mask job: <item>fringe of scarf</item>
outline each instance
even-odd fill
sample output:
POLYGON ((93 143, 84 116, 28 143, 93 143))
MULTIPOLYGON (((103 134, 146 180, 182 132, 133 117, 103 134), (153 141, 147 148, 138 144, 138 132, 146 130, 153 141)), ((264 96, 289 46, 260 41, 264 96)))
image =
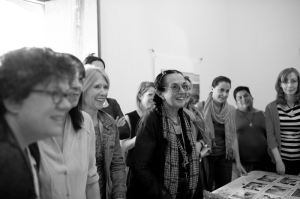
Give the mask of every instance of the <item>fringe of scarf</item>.
POLYGON ((226 158, 228 159, 232 159, 233 157, 233 147, 234 141, 236 137, 235 115, 235 111, 234 107, 230 106, 227 102, 223 103, 221 113, 217 114, 214 109, 214 104, 213 102, 212 93, 210 93, 207 100, 206 100, 204 108, 204 118, 207 125, 209 129, 211 135, 209 136, 212 147, 216 146, 215 145, 215 134, 212 119, 221 124, 225 124, 225 136, 226 154, 226 158))
MULTIPOLYGON (((168 118, 168 113, 162 104, 161 106, 162 114, 163 133, 163 137, 168 140, 168 144, 166 150, 165 162, 164 171, 164 185, 169 191, 172 195, 173 199, 176 199, 177 189, 178 189, 179 169, 179 155, 179 151, 176 140, 177 139, 176 134, 169 117, 168 118)), ((183 113, 183 117, 185 125, 182 124, 182 128, 185 126, 186 133, 188 138, 188 141, 192 147, 192 153, 188 154, 190 171, 189 176, 189 190, 188 198, 192 198, 196 190, 198 182, 199 170, 199 160, 196 151, 196 146, 188 120, 183 113)))

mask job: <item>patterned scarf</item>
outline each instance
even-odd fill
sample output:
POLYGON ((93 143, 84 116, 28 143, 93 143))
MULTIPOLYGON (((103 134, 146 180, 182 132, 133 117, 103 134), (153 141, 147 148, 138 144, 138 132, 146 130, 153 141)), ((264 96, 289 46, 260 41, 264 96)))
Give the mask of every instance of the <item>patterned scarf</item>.
POLYGON ((189 104, 187 108, 188 108, 189 112, 190 110, 194 115, 194 121, 193 121, 197 128, 199 129, 204 141, 208 146, 209 148, 213 147, 211 145, 211 137, 210 139, 211 133, 208 131, 210 131, 208 127, 204 121, 205 121, 203 113, 196 107, 194 105, 190 104, 189 104))
POLYGON ((214 148, 215 144, 215 137, 214 128, 212 120, 213 119, 217 122, 221 124, 225 124, 225 138, 226 154, 226 158, 228 159, 232 159, 233 157, 233 144, 236 137, 235 115, 235 109, 226 102, 222 104, 222 108, 220 113, 218 114, 216 113, 214 109, 214 105, 212 95, 212 93, 210 93, 207 100, 206 100, 204 108, 204 115, 205 121, 209 129, 211 134, 209 137, 211 140, 209 141, 214 148))
MULTIPOLYGON (((166 153, 164 171, 164 185, 169 191, 172 195, 173 199, 176 199, 177 189, 178 189, 179 169, 179 155, 179 151, 176 140, 177 139, 176 134, 169 117, 168 118, 168 113, 162 104, 161 106, 162 114, 163 133, 163 137, 168 140, 168 144, 166 149, 166 153)), ((188 138, 188 140, 192 147, 192 153, 188 155, 190 171, 189 176, 189 193, 188 195, 191 199, 194 194, 197 187, 199 172, 199 160, 196 151, 195 141, 192 134, 190 126, 188 120, 183 113, 183 117, 185 124, 184 126, 182 123, 182 129, 185 125, 185 130, 188 138)))

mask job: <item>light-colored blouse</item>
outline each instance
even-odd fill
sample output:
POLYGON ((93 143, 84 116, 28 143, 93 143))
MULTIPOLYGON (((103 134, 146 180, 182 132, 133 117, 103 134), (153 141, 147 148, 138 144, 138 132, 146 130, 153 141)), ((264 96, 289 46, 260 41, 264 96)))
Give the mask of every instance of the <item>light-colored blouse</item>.
POLYGON ((41 163, 39 171, 39 175, 41 187, 41 199, 86 199, 86 186, 98 182, 99 177, 97 173, 95 154, 95 133, 92 119, 87 113, 83 112, 84 122, 82 129, 77 132, 73 128, 70 116, 68 115, 65 123, 63 141, 63 151, 61 151, 60 147, 55 138, 51 138, 38 142, 41 155, 41 163))

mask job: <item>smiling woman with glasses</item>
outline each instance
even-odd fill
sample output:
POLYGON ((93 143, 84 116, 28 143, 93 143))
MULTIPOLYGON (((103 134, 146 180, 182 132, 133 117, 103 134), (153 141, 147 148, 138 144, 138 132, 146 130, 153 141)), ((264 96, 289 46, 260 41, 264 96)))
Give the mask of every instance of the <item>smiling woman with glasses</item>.
POLYGON ((81 98, 83 87, 82 81, 85 76, 85 72, 84 67, 80 60, 74 56, 69 54, 62 54, 68 61, 66 66, 75 68, 76 72, 74 80, 71 83, 70 88, 66 93, 59 90, 55 91, 39 90, 32 90, 35 92, 44 93, 51 96, 54 103, 59 104, 63 99, 67 98, 71 105, 71 106, 68 112, 63 118, 63 122, 64 126, 63 133, 59 136, 54 137, 38 142, 38 144, 41 150, 41 168, 39 174, 41 185, 41 198, 46 199, 63 198, 67 197, 77 199, 85 199, 100 198, 99 186, 98 181, 99 177, 97 173, 95 153, 95 134, 91 117, 86 113, 80 110, 80 106, 82 102, 82 98, 81 98))
POLYGON ((66 98, 66 94, 69 88, 69 83, 73 81, 75 74, 75 68, 69 66, 69 61, 64 55, 55 52, 48 48, 22 48, 4 54, 0 59, 0 159, 0 198, 20 198, 24 199, 29 198, 40 198, 40 184, 38 178, 38 174, 41 168, 41 156, 40 151, 36 142, 45 139, 49 139, 53 136, 61 136, 64 128, 64 117, 71 108, 71 104, 66 98))
POLYGON ((183 110, 185 103, 186 95, 190 88, 186 83, 184 77, 181 72, 174 70, 168 70, 159 74, 156 78, 154 84, 156 93, 153 99, 156 105, 155 108, 150 110, 143 115, 137 125, 136 134, 137 134, 134 153, 131 164, 132 172, 129 177, 131 182, 128 186, 128 198, 174 198, 181 199, 202 198, 202 189, 201 180, 199 180, 199 158, 197 154, 195 140, 192 134, 191 127, 191 121, 189 117, 183 110))
POLYGON ((274 172, 281 174, 299 175, 300 171, 300 98, 300 83, 299 85, 300 76, 299 72, 294 68, 287 68, 280 72, 276 81, 275 87, 277 94, 277 99, 266 106, 266 125, 268 145, 272 152, 272 162, 275 163, 274 168, 274 172))

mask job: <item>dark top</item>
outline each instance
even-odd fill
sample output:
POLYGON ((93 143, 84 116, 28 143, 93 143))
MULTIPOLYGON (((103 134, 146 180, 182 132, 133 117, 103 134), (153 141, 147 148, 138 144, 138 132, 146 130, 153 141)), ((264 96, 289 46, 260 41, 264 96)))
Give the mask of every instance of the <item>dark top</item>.
MULTIPOLYGON (((17 141, 5 120, 1 119, 0 122, 0 198, 11 199, 31 199, 36 198, 32 169, 31 168, 28 156, 26 155, 25 151, 21 150, 17 142, 17 141)), ((40 155, 38 147, 36 143, 29 145, 29 149, 32 156, 35 160, 37 164, 37 171, 40 164, 40 155)))
MULTIPOLYGON (((102 109, 102 110, 110 115, 111 115, 115 120, 118 115, 120 118, 124 116, 123 112, 121 110, 120 106, 116 100, 111 98, 107 98, 107 99, 109 106, 105 108, 102 109)), ((121 140, 129 138, 130 134, 130 130, 127 122, 126 121, 124 126, 122 126, 118 127, 119 133, 119 139, 121 140)))
MULTIPOLYGON (((130 139, 136 136, 136 127, 138 122, 140 118, 140 117, 137 112, 138 111, 132 111, 132 112, 125 114, 129 116, 131 129, 130 135, 130 139)), ((134 149, 133 147, 132 149, 128 150, 126 161, 126 166, 129 167, 132 160, 132 157, 134 149)))
POLYGON ((239 150, 240 158, 241 162, 251 163, 264 161, 268 157, 267 148, 267 141, 266 132, 265 117, 262 111, 257 112, 253 113, 243 113, 238 109, 236 109, 236 130, 239 146, 239 150), (249 125, 252 120, 253 125, 251 126, 249 125))
MULTIPOLYGON (((140 198, 146 199, 161 198, 172 198, 168 191, 164 185, 164 176, 165 154, 167 147, 168 142, 163 136, 161 125, 160 126, 161 121, 160 117, 155 108, 149 111, 142 116, 138 124, 137 129, 137 135, 133 157, 131 164, 132 172, 131 176, 130 185, 128 186, 127 197, 131 199, 140 198)), ((202 198, 202 189, 201 180, 198 180, 198 186, 193 198, 202 198)), ((182 119, 182 114, 185 114, 188 119, 189 117, 187 114, 183 113, 182 108, 179 112, 179 115, 182 119)), ((185 135, 185 128, 183 128, 183 132, 185 135)))
POLYGON ((213 148, 212 146, 212 151, 211 156, 218 156, 222 155, 226 153, 225 140, 225 125, 223 124, 221 124, 213 120, 213 124, 215 133, 215 144, 216 144, 213 148))

